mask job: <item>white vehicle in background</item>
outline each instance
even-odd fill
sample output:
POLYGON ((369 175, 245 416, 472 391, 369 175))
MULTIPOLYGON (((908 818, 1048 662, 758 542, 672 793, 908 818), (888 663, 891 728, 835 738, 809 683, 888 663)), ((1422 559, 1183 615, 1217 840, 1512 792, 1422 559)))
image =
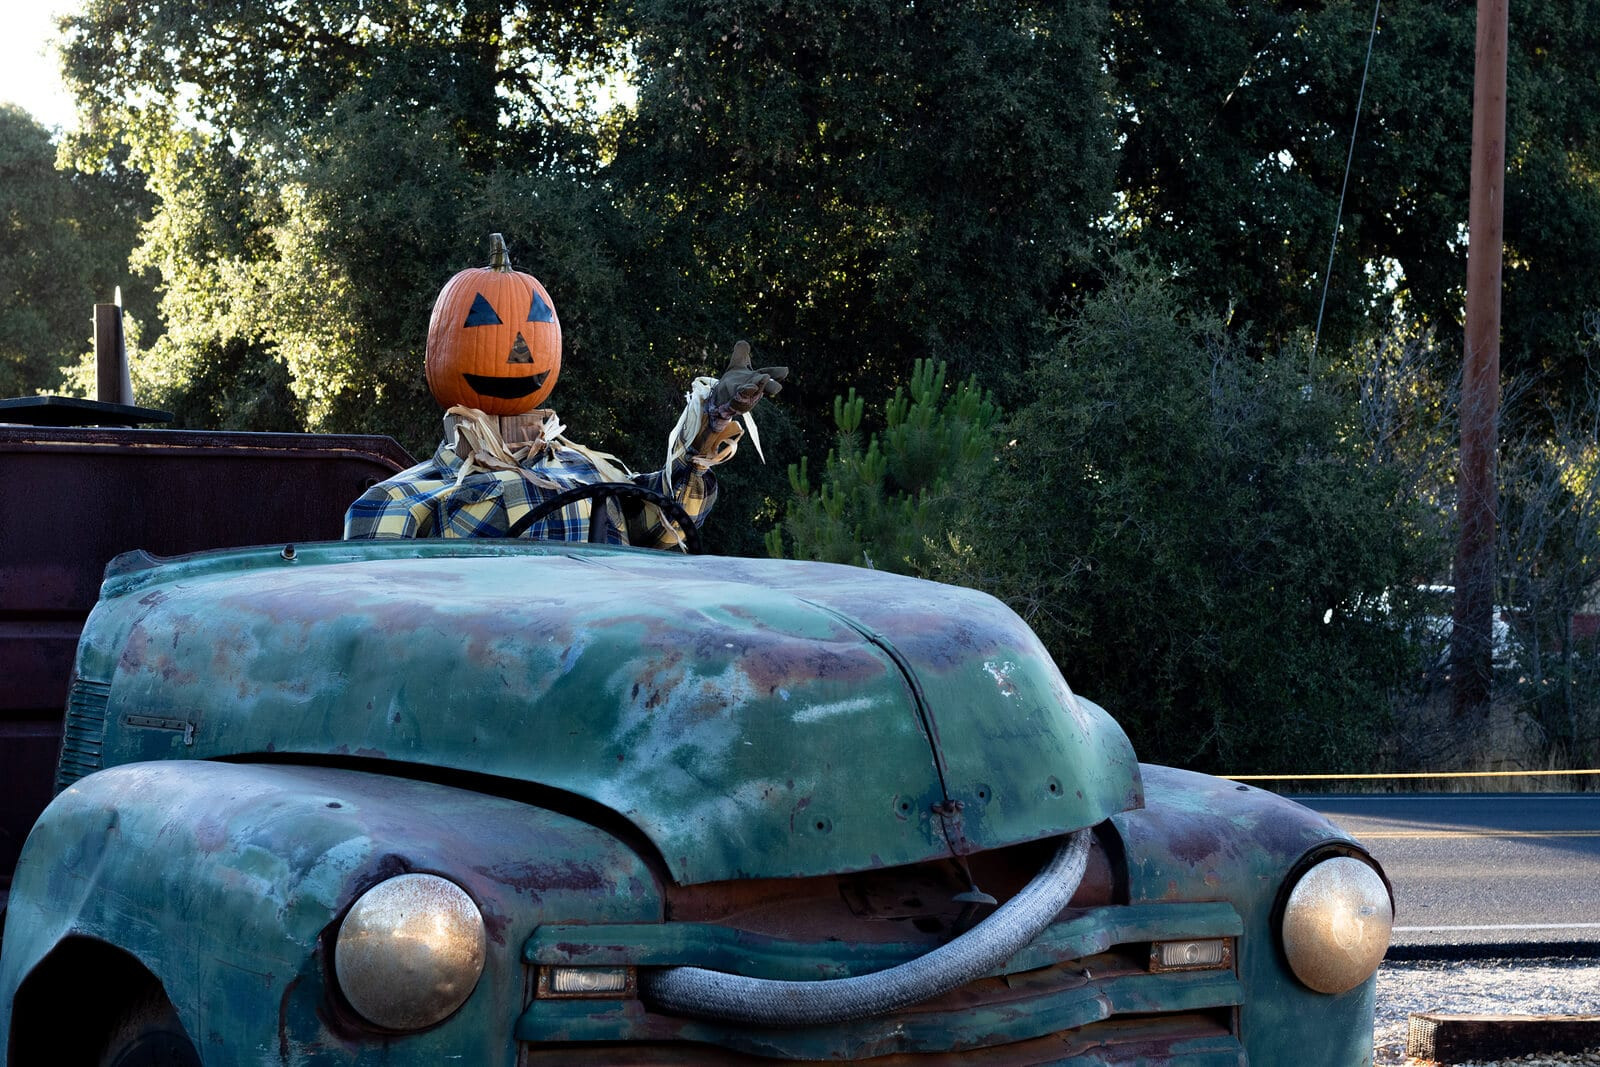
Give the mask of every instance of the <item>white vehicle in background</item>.
MULTIPOLYGON (((1451 585, 1421 585, 1416 588, 1424 609, 1419 617, 1420 635, 1430 648, 1438 648, 1437 664, 1444 665, 1449 661, 1453 622, 1455 588, 1451 585)), ((1493 609, 1491 628, 1493 666, 1498 669, 1513 667, 1517 661, 1519 649, 1510 621, 1514 610, 1496 604, 1493 609)))

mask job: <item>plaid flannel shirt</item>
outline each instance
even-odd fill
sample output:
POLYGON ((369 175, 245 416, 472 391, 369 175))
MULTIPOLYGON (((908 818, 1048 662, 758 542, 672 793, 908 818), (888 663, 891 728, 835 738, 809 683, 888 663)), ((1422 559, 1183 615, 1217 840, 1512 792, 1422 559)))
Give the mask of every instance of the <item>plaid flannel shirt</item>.
MULTIPOLYGON (((567 489, 606 480, 587 454, 557 442, 549 443, 526 467, 557 487, 545 488, 510 470, 477 470, 456 481, 464 462, 446 440, 429 459, 372 487, 351 505, 345 516, 344 539, 504 536, 509 527, 539 504, 567 489)), ((618 508, 615 501, 608 501, 596 541, 672 548, 678 539, 655 507, 618 508)), ((699 527, 718 496, 716 480, 710 470, 699 470, 685 460, 676 460, 670 467, 672 493, 699 527)), ((521 536, 530 540, 588 541, 591 500, 583 500, 567 506, 538 521, 521 536)), ((629 475, 634 483, 658 490, 664 489, 661 471, 629 475)))

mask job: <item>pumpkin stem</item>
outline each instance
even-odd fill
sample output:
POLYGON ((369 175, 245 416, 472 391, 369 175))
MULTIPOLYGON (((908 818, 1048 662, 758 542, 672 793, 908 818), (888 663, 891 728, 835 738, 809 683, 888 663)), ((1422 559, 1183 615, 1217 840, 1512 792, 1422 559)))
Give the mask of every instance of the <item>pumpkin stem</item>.
POLYGON ((489 269, 499 272, 511 272, 512 269, 508 251, 502 234, 493 232, 490 236, 491 248, 491 260, 489 269))

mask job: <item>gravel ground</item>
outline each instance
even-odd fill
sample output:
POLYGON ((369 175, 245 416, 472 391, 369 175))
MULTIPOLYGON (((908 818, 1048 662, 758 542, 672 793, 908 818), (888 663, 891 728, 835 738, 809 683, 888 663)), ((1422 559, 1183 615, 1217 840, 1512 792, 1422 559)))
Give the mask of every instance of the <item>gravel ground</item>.
MULTIPOLYGON (((1375 1065, 1419 1064, 1405 1055, 1408 1016, 1413 1013, 1508 1015, 1600 1015, 1600 960, 1523 959, 1519 960, 1430 961, 1386 962, 1379 971, 1375 1028, 1375 1065)), ((1475 1061, 1476 1067, 1492 1064, 1576 1064, 1600 1066, 1600 1049, 1584 1054, 1551 1054, 1496 1061, 1475 1061)))

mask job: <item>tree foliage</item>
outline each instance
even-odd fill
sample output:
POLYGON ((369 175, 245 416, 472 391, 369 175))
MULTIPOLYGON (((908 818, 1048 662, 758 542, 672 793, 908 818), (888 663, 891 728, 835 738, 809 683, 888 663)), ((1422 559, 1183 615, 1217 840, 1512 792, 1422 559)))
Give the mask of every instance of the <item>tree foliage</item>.
MULTIPOLYGON (((450 274, 483 261, 489 231, 506 232, 520 266, 538 273, 554 292, 569 329, 567 375, 577 377, 619 337, 582 331, 588 301, 617 285, 593 217, 607 210, 595 192, 569 177, 598 153, 598 88, 621 60, 603 5, 536 10, 480 0, 458 5, 317 0, 311 3, 127 5, 94 0, 69 24, 66 64, 88 122, 73 147, 79 158, 95 158, 110 131, 128 138, 160 201, 140 255, 163 275, 166 336, 150 355, 166 365, 180 413, 207 424, 252 424, 251 410, 314 428, 389 432, 414 449, 431 448, 438 417, 421 375, 421 344, 433 298, 450 274)), ((602 371, 589 404, 575 406, 611 424, 631 379, 602 371)))
POLYGON ((720 548, 760 549, 748 529, 787 495, 782 472, 806 431, 823 427, 820 400, 850 385, 897 379, 925 354, 953 360, 960 373, 1015 364, 1072 283, 1092 220, 1108 206, 1111 169, 1098 93, 1098 8, 1089 2, 907 5, 901 0, 863 0, 846 6, 731 0, 710 4, 581 2, 543 6, 499 0, 420 5, 406 0, 130 5, 93 0, 68 24, 66 61, 87 125, 72 147, 78 159, 96 159, 112 135, 128 139, 160 202, 140 256, 162 274, 165 335, 149 352, 182 423, 263 427, 268 414, 309 428, 389 432, 414 450, 430 449, 439 416, 422 383, 420 350, 432 297, 451 272, 479 262, 486 233, 505 232, 517 263, 547 284, 564 324, 563 382, 552 399, 578 436, 649 466, 690 377, 719 368, 732 339, 749 336, 764 359, 796 368, 782 403, 798 411, 761 413, 775 461, 729 469, 719 526, 735 531, 720 548), (625 107, 603 93, 622 71, 637 85, 637 106, 625 107))
MULTIPOLYGON (((1262 337, 1284 338, 1317 322, 1335 220, 1339 208, 1373 14, 1371 3, 1228 4, 1213 0, 1175 6, 1143 0, 1112 0, 1107 49, 1118 135, 1118 232, 1157 261, 1192 267, 1185 287, 1214 311, 1252 324, 1262 337)), ((1384 5, 1364 95, 1328 300, 1324 340, 1336 351, 1370 333, 1396 303, 1456 345, 1464 279, 1476 16, 1471 4, 1384 5)), ((1505 207, 1506 261, 1503 362, 1509 374, 1543 370, 1550 389, 1573 388, 1583 379, 1582 315, 1600 304, 1600 20, 1595 4, 1542 2, 1519 7, 1511 18, 1505 207)))
MULTIPOLYGON (((788 507, 790 546, 944 574, 998 589, 1042 629, 1074 678, 1119 701, 1155 754, 1211 760, 1355 751, 1396 654, 1386 627, 1356 624, 1383 588, 1418 579, 1450 487, 1432 445, 1399 456, 1359 418, 1346 359, 1387 358, 1396 329, 1458 351, 1465 241, 1474 12, 1436 0, 1383 9, 1346 190, 1344 176, 1373 9, 1365 3, 1153 3, 1148 0, 633 0, 202 0, 181 4, 87 0, 65 26, 65 65, 84 122, 54 171, 39 133, 0 111, 0 201, 7 205, 0 376, 13 392, 49 386, 81 348, 87 310, 109 276, 78 253, 126 248, 142 222, 134 263, 160 276, 160 315, 135 291, 128 305, 151 325, 136 379, 184 425, 386 432, 419 453, 436 443, 439 413, 422 378, 422 347, 433 296, 456 270, 483 263, 487 233, 505 233, 516 264, 545 282, 564 325, 563 377, 552 399, 576 438, 654 467, 689 378, 721 368, 733 339, 750 338, 762 362, 792 366, 788 388, 758 411, 769 465, 745 456, 717 471, 724 488, 709 543, 720 552, 754 552, 788 507), (891 434, 923 417, 987 440, 988 422, 917 394, 936 363, 994 388, 1016 439, 994 462, 946 454, 926 480, 894 467, 895 456, 929 449, 891 434), (902 420, 863 448, 843 438, 818 487, 791 506, 784 470, 813 441, 832 437, 828 398, 883 395, 915 375, 902 420), (1316 374, 1302 340, 1318 320, 1334 216, 1345 202, 1316 374), (1131 248, 1162 267, 1164 281, 1093 270, 1092 261, 1131 248), (957 547, 930 533, 946 521, 963 531, 957 547), (958 489, 973 509, 947 517, 958 489)), ((1531 0, 1511 21, 1503 365, 1540 382, 1534 412, 1561 410, 1588 371, 1584 324, 1600 307, 1600 25, 1595 0, 1531 0)))
MULTIPOLYGON (((94 168, 123 140, 160 197, 145 259, 164 271, 167 380, 206 394, 217 359, 293 389, 292 422, 396 432, 413 444, 431 434, 432 414, 411 360, 432 293, 449 273, 476 260, 484 232, 500 229, 558 297, 584 393, 562 392, 601 431, 654 432, 672 404, 651 402, 638 414, 628 394, 705 368, 738 335, 798 369, 789 401, 808 391, 800 428, 826 427, 825 399, 850 387, 884 391, 921 357, 947 360, 958 377, 978 371, 1009 403, 1021 364, 1067 296, 1093 280, 1082 264, 1093 232, 1184 271, 1186 293, 1280 340, 1315 324, 1372 16, 1366 4, 1152 4, 1145 0, 1043 2, 738 0, 530 3, 519 0, 273 0, 134 5, 92 0, 67 24, 66 67, 87 121, 74 156, 94 168), (637 89, 634 107, 610 95, 624 81, 637 89)), ((1436 2, 1385 9, 1372 55, 1324 333, 1331 349, 1359 341, 1395 302, 1453 342, 1461 294, 1474 17, 1470 8, 1436 2)), ((1581 317, 1600 304, 1600 84, 1594 0, 1542 0, 1518 11, 1512 27, 1504 362, 1511 371, 1540 369, 1555 394, 1582 380, 1581 317)), ((194 405, 224 418, 236 404, 194 405)))
POLYGON ((731 338, 743 335, 796 368, 815 395, 829 395, 860 375, 898 376, 923 354, 954 360, 960 373, 1017 360, 1070 284, 1092 220, 1108 206, 1110 166, 1097 94, 1099 11, 1092 3, 910 6, 891 0, 836 5, 740 0, 703 5, 581 3, 543 7, 495 0, 439 5, 322 0, 290 4, 125 5, 95 0, 68 26, 67 67, 90 122, 75 151, 92 159, 108 131, 130 138, 161 199, 144 253, 164 274, 169 342, 158 354, 198 388, 222 348, 250 366, 284 366, 302 416, 312 427, 383 429, 417 441, 425 405, 410 358, 440 279, 469 262, 488 228, 503 231, 553 293, 567 328, 569 377, 589 372, 584 387, 597 429, 635 432, 667 416, 626 411, 626 393, 702 371, 731 338), (637 81, 637 109, 608 112, 600 88, 630 62, 637 81))
POLYGON ((635 6, 639 98, 607 178, 648 229, 659 259, 681 274, 653 278, 664 309, 715 330, 733 316, 772 345, 818 402, 854 386, 884 393, 922 357, 947 361, 958 379, 975 372, 997 381, 1030 349, 1082 269, 1090 228, 1110 206, 1111 149, 1099 100, 1101 7, 1086 0, 906 3, 902 0, 779 3, 772 0, 648 0, 635 6))
POLYGON ((1036 399, 1008 420, 998 465, 967 494, 977 505, 963 515, 934 573, 999 594, 1039 632, 1073 686, 1107 705, 1129 729, 1142 758, 1227 770, 1243 766, 1326 770, 1356 766, 1369 755, 1410 659, 1404 634, 1374 614, 1386 590, 1411 584, 1423 558, 1394 467, 1374 462, 1351 391, 1333 374, 1310 374, 1300 360, 1251 358, 1244 335, 1182 311, 1173 286, 1145 269, 1119 269, 1069 324, 1060 344, 1029 366, 1036 399))
POLYGON ((885 408, 885 429, 860 439, 865 402, 853 389, 833 401, 838 444, 828 455, 822 480, 813 493, 807 458, 788 468, 793 491, 781 527, 771 530, 766 543, 771 556, 784 556, 788 547, 795 558, 861 565, 912 574, 925 574, 930 556, 966 503, 957 487, 979 482, 994 458, 993 428, 999 413, 991 398, 971 379, 946 392, 946 365, 917 361, 907 389, 899 386, 885 408))
POLYGON ((1600 594, 1600 392, 1593 391, 1547 419, 1559 432, 1543 436, 1525 435, 1508 443, 1502 460, 1498 547, 1503 579, 1496 598, 1511 614, 1516 662, 1508 694, 1530 718, 1549 754, 1589 767, 1600 754, 1600 635, 1593 631, 1600 594))
POLYGON ((117 286, 124 286, 131 301, 143 300, 149 285, 129 273, 127 264, 141 218, 149 209, 149 196, 119 163, 120 153, 112 152, 101 169, 91 172, 56 169, 56 148, 45 128, 15 106, 0 105, 0 322, 0 398, 56 390, 62 385, 61 368, 74 363, 91 346, 94 303, 109 303, 117 286))

